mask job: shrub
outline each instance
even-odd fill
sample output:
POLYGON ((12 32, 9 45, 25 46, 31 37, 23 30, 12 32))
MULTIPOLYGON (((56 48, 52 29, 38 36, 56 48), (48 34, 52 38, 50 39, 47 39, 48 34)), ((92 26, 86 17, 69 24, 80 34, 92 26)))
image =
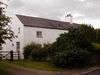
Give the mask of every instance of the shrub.
POLYGON ((28 59, 29 58, 33 47, 32 44, 28 44, 30 45, 26 45, 24 48, 24 59, 28 59))
POLYGON ((69 31, 69 33, 65 33, 60 35, 60 37, 58 37, 55 43, 53 43, 52 47, 51 45, 51 50, 49 51, 50 55, 49 53, 51 60, 50 58, 52 64, 62 67, 67 67, 65 66, 74 67, 79 67, 84 65, 84 66, 90 63, 88 62, 91 60, 90 56, 91 58, 91 54, 93 50, 93 47, 90 40, 89 41, 89 37, 88 39, 86 34, 85 36, 85 32, 83 32, 83 31, 80 27, 78 28, 71 28, 69 31))
POLYGON ((100 54, 100 44, 98 43, 93 43, 94 49, 93 53, 100 54))
POLYGON ((86 38, 90 41, 94 42, 96 38, 96 32, 94 28, 90 25, 81 24, 83 25, 80 26, 80 31, 81 29, 82 33, 84 33, 86 38))
POLYGON ((39 50, 43 47, 39 44, 31 43, 27 45, 24 47, 24 58, 27 59, 31 58, 32 52, 38 50, 39 50))
POLYGON ((90 53, 88 51, 79 49, 80 50, 69 50, 65 52, 66 51, 59 53, 61 52, 56 53, 54 57, 53 55, 51 58, 51 63, 57 66, 62 67, 82 67, 89 63, 89 61, 90 53))
POLYGON ((96 37, 95 41, 96 43, 100 43, 100 29, 96 29, 95 32, 96 30, 96 37))
POLYGON ((48 59, 48 53, 49 47, 52 45, 50 44, 44 44, 43 47, 32 50, 32 59, 36 61, 47 61, 48 59))
POLYGON ((46 61, 48 58, 48 54, 49 46, 50 48, 51 44, 44 44, 43 46, 39 44, 32 43, 24 47, 24 58, 27 59, 31 59, 35 61, 46 61))
POLYGON ((92 53, 92 58, 93 56, 92 60, 94 64, 100 64, 100 44, 96 43, 93 43, 94 49, 92 53))
POLYGON ((49 52, 51 49, 50 48, 52 44, 44 44, 43 49, 43 51, 45 55, 45 61, 49 61, 50 57, 49 59, 49 52))

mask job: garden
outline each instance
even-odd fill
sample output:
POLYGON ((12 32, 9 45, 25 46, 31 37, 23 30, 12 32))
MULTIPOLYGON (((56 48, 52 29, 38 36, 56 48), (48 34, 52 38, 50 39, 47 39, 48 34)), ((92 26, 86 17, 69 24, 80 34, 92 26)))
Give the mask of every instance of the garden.
POLYGON ((89 25, 85 25, 83 23, 80 27, 76 28, 71 28, 69 29, 69 33, 65 33, 60 35, 56 40, 54 43, 50 44, 44 44, 43 46, 40 44, 31 43, 25 46, 24 49, 24 54, 25 60, 29 60, 35 62, 33 61, 40 62, 47 62, 51 65, 56 67, 65 68, 81 68, 89 66, 92 66, 100 63, 99 59, 100 57, 100 39, 99 41, 100 37, 99 38, 100 34, 100 30, 99 29, 95 29, 89 25))
POLYGON ((80 27, 76 28, 70 28, 68 33, 61 34, 56 40, 54 43, 50 44, 44 44, 44 45, 33 43, 33 42, 29 44, 24 47, 24 60, 13 60, 15 61, 4 60, 0 62, 0 75, 13 75, 12 72, 9 71, 9 69, 12 69, 14 66, 15 72, 17 67, 20 72, 21 67, 24 74, 24 71, 23 71, 25 68, 33 70, 47 71, 58 72, 63 72, 67 70, 86 69, 90 67, 97 66, 97 68, 100 64, 100 40, 99 38, 100 34, 100 30, 98 29, 94 29, 93 27, 86 25, 81 25, 80 27))

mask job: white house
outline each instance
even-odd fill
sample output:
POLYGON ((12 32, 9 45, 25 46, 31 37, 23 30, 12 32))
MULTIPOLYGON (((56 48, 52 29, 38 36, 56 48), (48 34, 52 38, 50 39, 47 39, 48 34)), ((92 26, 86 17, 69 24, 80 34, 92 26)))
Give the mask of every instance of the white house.
POLYGON ((78 24, 67 22, 58 21, 46 19, 34 17, 27 16, 21 15, 13 15, 11 20, 11 27, 14 32, 14 35, 17 37, 12 39, 14 40, 12 42, 8 40, 6 40, 6 44, 3 44, 3 46, 2 50, 5 51, 10 51, 12 50, 18 52, 16 51, 20 51, 20 55, 22 59, 23 57, 23 47, 28 44, 32 42, 42 44, 49 43, 53 43, 59 35, 65 32, 68 33, 68 29, 71 27, 77 27, 78 25, 78 24))

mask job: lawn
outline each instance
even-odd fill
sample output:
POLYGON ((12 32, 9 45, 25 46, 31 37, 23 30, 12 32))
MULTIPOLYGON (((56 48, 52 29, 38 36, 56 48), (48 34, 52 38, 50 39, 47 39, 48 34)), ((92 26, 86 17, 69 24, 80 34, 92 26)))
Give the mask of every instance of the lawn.
POLYGON ((56 67, 55 67, 51 65, 47 62, 39 62, 27 60, 22 60, 18 61, 15 61, 12 63, 18 66, 20 66, 26 68, 36 69, 40 70, 53 71, 63 71, 64 69, 56 67))
POLYGON ((38 70, 43 71, 53 71, 57 72, 58 71, 62 71, 60 72, 65 71, 61 68, 58 68, 51 65, 47 62, 35 62, 27 60, 14 61, 12 62, 5 60, 4 60, 0 62, 0 75, 12 75, 16 73, 16 68, 17 70, 18 68, 17 73, 19 69, 20 70, 24 71, 25 68, 27 71, 31 70, 35 71, 33 70, 37 70, 38 72, 38 70))
POLYGON ((93 43, 93 45, 96 49, 100 49, 100 44, 98 43, 93 43))
POLYGON ((0 62, 0 75, 13 75, 7 70, 8 66, 9 65, 4 64, 6 63, 0 62))
MULTIPOLYGON (((0 75, 11 75, 11 74, 9 74, 9 72, 8 71, 5 71, 5 69, 2 69, 0 68, 0 75)), ((1 67, 1 66, 0 66, 1 67)))

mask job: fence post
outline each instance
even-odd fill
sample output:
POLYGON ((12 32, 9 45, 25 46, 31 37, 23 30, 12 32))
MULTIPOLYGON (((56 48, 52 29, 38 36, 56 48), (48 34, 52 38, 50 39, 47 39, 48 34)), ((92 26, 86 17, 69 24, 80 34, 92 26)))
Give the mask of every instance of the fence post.
POLYGON ((13 50, 11 50, 10 53, 10 61, 13 61, 13 50))
POLYGON ((0 60, 2 60, 2 52, 0 50, 0 60))
POLYGON ((20 60, 20 51, 18 51, 18 60, 20 60))

